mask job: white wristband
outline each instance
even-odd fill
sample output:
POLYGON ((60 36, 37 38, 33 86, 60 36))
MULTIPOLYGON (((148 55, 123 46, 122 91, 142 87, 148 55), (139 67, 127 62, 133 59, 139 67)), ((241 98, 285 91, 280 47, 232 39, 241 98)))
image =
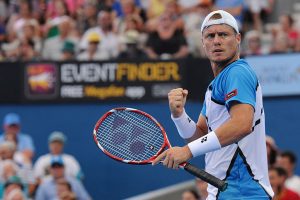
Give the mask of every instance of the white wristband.
POLYGON ((174 118, 171 114, 171 117, 173 121, 175 124, 180 136, 184 139, 186 139, 191 138, 194 134, 196 130, 196 125, 194 121, 189 117, 185 111, 184 109, 183 112, 180 117, 176 118, 174 118))
POLYGON ((213 131, 209 133, 208 134, 189 143, 188 146, 193 156, 194 157, 205 154, 206 153, 217 150, 221 148, 221 145, 214 131, 213 131))

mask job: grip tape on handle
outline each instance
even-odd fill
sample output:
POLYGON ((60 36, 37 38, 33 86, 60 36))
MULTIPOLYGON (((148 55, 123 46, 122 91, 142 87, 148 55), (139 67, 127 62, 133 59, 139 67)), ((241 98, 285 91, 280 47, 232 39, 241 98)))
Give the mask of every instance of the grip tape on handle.
POLYGON ((221 180, 218 178, 210 174, 205 171, 198 168, 188 163, 183 168, 191 174, 214 186, 218 188, 218 189, 222 191, 226 190, 227 186, 227 183, 225 181, 221 180))

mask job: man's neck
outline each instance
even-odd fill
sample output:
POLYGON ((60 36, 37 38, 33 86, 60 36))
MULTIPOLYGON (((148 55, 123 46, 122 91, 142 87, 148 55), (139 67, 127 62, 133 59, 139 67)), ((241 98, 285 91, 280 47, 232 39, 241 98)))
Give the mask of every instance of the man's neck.
POLYGON ((214 76, 215 77, 216 77, 220 74, 222 70, 230 64, 239 59, 239 57, 240 56, 236 55, 234 56, 230 59, 222 62, 212 62, 211 60, 211 65, 214 76))

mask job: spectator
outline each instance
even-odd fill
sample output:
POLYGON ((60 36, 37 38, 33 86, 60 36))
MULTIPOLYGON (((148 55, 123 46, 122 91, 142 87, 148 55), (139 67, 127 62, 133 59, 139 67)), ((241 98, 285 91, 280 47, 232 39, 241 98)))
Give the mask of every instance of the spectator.
POLYGON ((0 143, 8 140, 11 141, 15 142, 17 147, 17 151, 21 151, 23 155, 26 160, 23 162, 31 162, 32 159, 34 154, 34 147, 32 139, 30 136, 21 132, 21 120, 19 115, 15 113, 9 113, 4 117, 3 124, 4 132, 0 137, 0 143))
POLYGON ((295 166, 296 168, 297 159, 296 155, 293 152, 289 151, 283 151, 279 156, 277 160, 277 165, 285 170, 287 174, 285 185, 287 188, 299 194, 300 196, 300 178, 298 175, 294 174, 295 166))
POLYGON ((285 184, 284 184, 287 177, 287 173, 283 168, 279 167, 271 167, 269 170, 269 177, 272 188, 274 192, 274 195, 273 200, 300 200, 300 198, 297 193, 292 191, 285 187, 285 184))
POLYGON ((199 200, 199 196, 196 191, 195 191, 191 189, 192 190, 185 190, 182 194, 182 198, 180 199, 185 200, 199 200))
POLYGON ((11 141, 5 141, 0 143, 0 159, 3 160, 14 160, 16 149, 16 147, 15 142, 11 141))
POLYGON ((64 61, 68 61, 76 59, 75 58, 75 44, 71 41, 66 40, 64 43, 63 48, 61 50, 62 55, 62 59, 60 60, 64 61))
POLYGON ((215 10, 220 10, 218 9, 224 10, 228 12, 234 16, 237 21, 239 28, 239 30, 242 30, 243 18, 244 3, 243 0, 215 0, 214 2, 215 10))
POLYGON ((149 0, 149 2, 147 12, 147 16, 148 20, 157 18, 161 16, 164 12, 166 8, 166 4, 171 1, 175 1, 173 0, 149 0))
POLYGON ((88 38, 88 48, 78 55, 77 59, 81 61, 90 61, 99 60, 97 61, 103 60, 107 60, 110 58, 108 52, 100 48, 102 47, 102 46, 98 44, 102 42, 100 37, 98 33, 94 32, 90 32, 88 38))
POLYGON ((98 13, 98 26, 93 28, 88 29, 84 34, 79 45, 81 51, 82 50, 86 50, 88 46, 88 38, 90 34, 94 32, 98 34, 101 39, 101 43, 99 43, 100 49, 108 53, 110 59, 115 58, 118 56, 119 52, 119 41, 117 36, 113 31, 112 15, 111 11, 105 10, 103 10, 98 13))
POLYGON ((98 11, 97 6, 97 2, 89 1, 88 1, 84 4, 82 13, 79 13, 77 23, 80 30, 81 35, 82 34, 89 29, 97 26, 97 15, 98 11))
POLYGON ((12 175, 16 175, 16 174, 22 179, 24 186, 27 190, 29 196, 31 196, 34 192, 36 184, 31 163, 25 163, 18 153, 16 153, 16 145, 11 141, 6 141, 0 144, 0 154, 2 161, 1 163, 0 161, 0 168, 4 169, 3 173, 4 177, 8 177, 12 175), (14 172, 15 170, 15 173, 11 173, 13 169, 14 172), (8 173, 6 171, 11 172, 6 175, 4 175, 8 173), (19 167, 14 167, 17 166, 19 167))
POLYGON ((56 17, 63 16, 70 16, 70 12, 68 8, 65 0, 51 0, 47 2, 46 16, 48 20, 51 19, 55 19, 56 17))
POLYGON ((274 0, 245 0, 245 3, 247 7, 246 15, 250 15, 249 18, 249 22, 251 22, 253 23, 253 27, 250 27, 246 29, 249 30, 252 28, 257 31, 260 32, 264 31, 263 30, 263 19, 262 19, 264 15, 269 14, 271 13, 273 8, 274 0))
POLYGON ((21 38, 20 39, 22 43, 22 40, 28 41, 32 41, 33 45, 34 56, 38 56, 37 57, 41 56, 39 52, 41 52, 42 48, 42 43, 40 35, 37 35, 34 30, 34 26, 30 24, 26 23, 23 27, 23 37, 21 38))
POLYGON ((19 168, 16 163, 12 160, 5 160, 1 162, 0 179, 2 183, 4 183, 12 176, 17 176, 19 172, 19 168))
POLYGON ((124 49, 120 54, 118 58, 121 59, 141 59, 146 58, 146 54, 139 48, 139 36, 140 36, 139 32, 138 32, 134 30, 129 30, 125 32, 121 40, 125 45, 126 45, 124 49))
POLYGON ((70 184, 75 194, 76 194, 77 200, 89 200, 91 199, 83 186, 80 181, 79 181, 73 177, 69 176, 65 174, 64 161, 63 163, 62 157, 58 156, 52 156, 51 161, 50 173, 51 175, 48 179, 44 180, 38 188, 36 195, 36 199, 39 200, 46 200, 59 199, 58 194, 56 189, 58 180, 65 178, 70 184))
POLYGON ((21 61, 31 61, 38 60, 38 58, 37 54, 34 49, 34 41, 31 39, 22 39, 20 45, 19 50, 20 48, 19 59, 21 61))
POLYGON ((142 30, 144 21, 146 20, 144 10, 138 7, 135 2, 134 0, 121 0, 119 1, 121 8, 121 12, 118 16, 115 21, 116 31, 119 34, 124 32, 125 31, 126 21, 127 18, 133 18, 138 19, 138 30, 142 30))
POLYGON ((294 21, 291 15, 285 14, 284 14, 279 17, 279 21, 282 33, 286 34, 286 35, 288 42, 288 47, 291 52, 295 47, 296 42, 299 37, 299 33, 297 31, 294 27, 294 21))
POLYGON ((160 16, 153 19, 149 19, 146 26, 148 27, 146 28, 148 32, 152 32, 155 31, 157 26, 161 23, 160 19, 162 15, 168 15, 170 18, 172 22, 172 25, 175 26, 176 29, 183 30, 184 32, 184 20, 182 19, 180 6, 179 5, 176 0, 171 0, 164 2, 165 6, 164 12, 160 16))
POLYGON ((141 24, 142 24, 142 19, 137 15, 129 15, 131 16, 127 16, 124 20, 124 28, 123 30, 119 32, 119 34, 123 34, 125 31, 133 29, 139 31, 139 32, 143 31, 143 28, 141 24))
POLYGON ((141 4, 141 0, 112 0, 107 0, 106 3, 106 5, 112 9, 113 9, 116 14, 117 17, 122 17, 128 13, 129 12, 133 11, 139 14, 139 12, 141 12, 142 5, 141 4), (130 7, 132 6, 132 3, 134 7, 130 7), (113 3, 108 3, 108 2, 112 2, 113 3), (131 9, 134 8, 134 10, 131 9), (110 5, 112 6, 109 6, 110 5))
POLYGON ((273 27, 271 31, 272 35, 272 41, 270 49, 270 53, 274 53, 272 54, 279 53, 288 53, 290 51, 288 42, 288 38, 286 34, 276 27, 273 27))
MULTIPOLYGON (((38 21, 41 26, 41 29, 43 29, 43 25, 45 24, 46 20, 47 4, 48 3, 44 0, 32 0, 33 13, 33 17, 38 21)), ((42 30, 41 31, 42 33, 42 30)))
POLYGON ((80 166, 77 160, 71 155, 67 154, 63 152, 64 145, 66 141, 66 136, 61 132, 55 131, 50 134, 48 140, 50 153, 40 156, 35 163, 34 168, 34 172, 35 176, 38 180, 42 180, 48 176, 50 171, 49 171, 51 163, 51 159, 55 156, 61 156, 62 159, 64 163, 65 174, 68 176, 72 176, 72 177, 81 179, 82 178, 82 174, 80 166))
POLYGON ((66 3, 68 11, 71 14, 69 15, 73 18, 76 18, 76 15, 79 8, 80 10, 80 6, 81 8, 87 0, 75 0, 77 1, 71 0, 64 0, 65 4, 66 3))
POLYGON ((39 35, 40 33, 40 27, 39 23, 32 15, 32 6, 30 1, 26 0, 21 0, 19 3, 19 14, 15 15, 10 15, 10 17, 8 23, 7 28, 9 31, 13 31, 17 33, 17 35, 19 38, 23 37, 24 32, 23 31, 23 27, 25 24, 29 24, 33 26, 34 28, 35 34, 39 35))
POLYGON ((271 167, 275 165, 278 153, 278 149, 276 144, 273 138, 272 137, 267 135, 266 137, 267 153, 268 162, 268 166, 271 167))
MULTIPOLYGON (((190 52, 191 52, 193 56, 198 57, 206 57, 205 52, 204 52, 201 40, 202 34, 200 30, 201 25, 206 15, 208 15, 212 10, 212 5, 213 5, 211 0, 199 0, 201 1, 196 1, 196 5, 189 7, 183 9, 183 17, 186 37, 190 52)), ((185 1, 181 1, 187 3, 189 1, 185 1)))
POLYGON ((114 1, 116 0, 105 0, 101 1, 98 1, 98 7, 97 7, 99 11, 102 10, 114 10, 113 13, 114 11, 113 15, 115 18, 115 15, 118 15, 118 11, 116 11, 115 6, 114 8, 116 2, 114 1))
POLYGON ((154 59, 162 58, 163 59, 169 59, 173 58, 174 59, 187 57, 189 53, 187 43, 182 30, 177 29, 175 24, 173 22, 170 15, 168 14, 164 14, 160 17, 160 21, 155 32, 151 33, 146 44, 146 53, 149 58, 154 59))
MULTIPOLYGON (((132 31, 136 31, 137 32, 139 36, 138 37, 138 45, 140 48, 144 48, 145 44, 146 41, 148 37, 148 33, 144 32, 143 28, 140 24, 142 23, 142 19, 137 15, 131 15, 127 17, 126 18, 124 22, 124 28, 123 32, 119 32, 119 34, 120 38, 124 38, 126 34, 127 31, 132 32, 132 31)), ((120 51, 125 50, 123 49, 122 48, 122 42, 124 42, 124 40, 119 42, 121 43, 121 46, 120 51)))
POLYGON ((242 52, 243 56, 247 56, 260 55, 264 53, 262 53, 261 42, 260 33, 258 31, 254 30, 247 32, 245 37, 244 44, 245 42, 244 52, 242 52))
POLYGON ((72 191, 72 187, 70 183, 67 180, 63 179, 59 179, 57 182, 57 193, 60 199, 61 200, 76 200, 76 194, 72 191))
POLYGON ((19 51, 20 41, 17 36, 17 34, 13 31, 8 31, 6 35, 6 41, 3 42, 1 46, 1 48, 3 52, 3 54, 6 59, 7 60, 11 61, 15 61, 18 60, 19 56, 19 51))
POLYGON ((65 41, 72 41, 75 45, 78 40, 79 39, 73 36, 75 35, 72 35, 72 29, 74 29, 73 23, 72 25, 72 20, 70 17, 64 16, 59 19, 58 27, 59 31, 59 35, 46 39, 43 46, 43 51, 42 56, 43 54, 43 59, 50 60, 55 60, 57 61, 62 60, 61 50, 63 47, 65 41))
POLYGON ((208 195, 207 188, 208 185, 207 182, 204 181, 198 178, 196 178, 195 181, 195 185, 200 198, 198 199, 200 200, 204 200, 206 199, 208 195))
POLYGON ((8 15, 7 8, 7 6, 4 0, 0 0, 0 21, 3 22, 5 21, 8 15))
POLYGON ((5 2, 4 2, 0 0, 0 46, 1 48, 1 44, 4 42, 5 38, 5 32, 6 34, 5 26, 5 22, 7 15, 6 9, 7 9, 5 2))
POLYGON ((23 192, 24 188, 22 181, 18 176, 12 176, 5 182, 4 189, 5 187, 4 193, 3 200, 25 200, 26 198, 23 192))
POLYGON ((12 190, 7 194, 7 197, 6 195, 5 200, 27 200, 27 199, 23 193, 21 189, 17 188, 12 190))
POLYGON ((74 18, 71 17, 69 12, 67 8, 67 3, 62 0, 55 0, 52 2, 48 2, 48 6, 49 10, 48 8, 47 11, 52 12, 50 8, 49 7, 53 3, 54 8, 53 11, 55 11, 51 14, 47 13, 47 19, 46 23, 44 27, 44 35, 48 38, 53 37, 59 35, 59 25, 63 19, 68 18, 73 27, 69 30, 71 36, 74 32, 78 33, 77 29, 74 29, 75 25, 75 21, 74 18))
POLYGON ((19 172, 19 168, 14 161, 10 160, 3 160, 2 162, 1 160, 0 173, 0 200, 3 197, 5 188, 5 184, 9 179, 9 178, 13 176, 17 176, 19 172))

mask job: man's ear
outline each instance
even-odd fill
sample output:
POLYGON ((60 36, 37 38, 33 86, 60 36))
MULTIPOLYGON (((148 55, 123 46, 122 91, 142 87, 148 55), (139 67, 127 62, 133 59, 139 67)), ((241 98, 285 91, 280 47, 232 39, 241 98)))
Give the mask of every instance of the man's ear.
POLYGON ((239 33, 237 33, 236 36, 237 39, 239 44, 241 44, 241 34, 239 33))

